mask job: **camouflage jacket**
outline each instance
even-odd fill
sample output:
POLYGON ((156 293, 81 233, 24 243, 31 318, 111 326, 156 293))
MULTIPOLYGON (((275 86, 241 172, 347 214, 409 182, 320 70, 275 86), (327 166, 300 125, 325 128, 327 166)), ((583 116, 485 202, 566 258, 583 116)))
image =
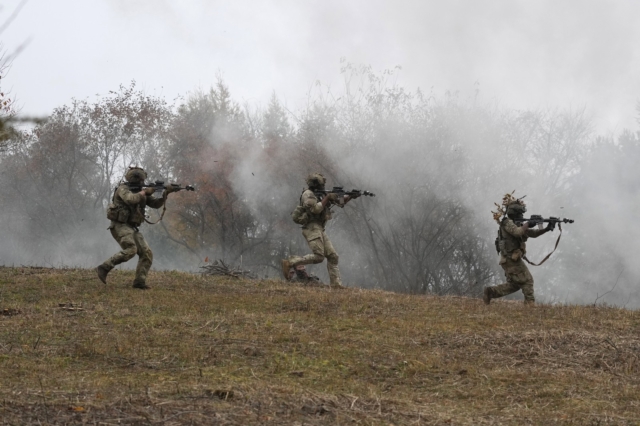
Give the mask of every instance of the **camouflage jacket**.
POLYGON ((303 226, 303 229, 308 228, 317 227, 319 224, 323 229, 325 226, 327 221, 332 218, 331 212, 328 205, 327 207, 323 206, 312 190, 308 189, 303 192, 301 198, 301 202, 310 218, 308 224, 303 226))
MULTIPOLYGON (((141 225, 145 218, 146 206, 157 209, 164 205, 164 199, 151 196, 147 196, 138 192, 133 192, 127 184, 121 184, 114 193, 113 200, 113 204, 114 204, 122 209, 128 209, 128 218, 125 223, 136 227, 141 225)), ((112 221, 112 226, 114 225, 114 221, 112 221)))
POLYGON ((504 218, 500 225, 499 234, 500 258, 500 264, 505 263, 509 259, 513 261, 517 261, 523 257, 526 253, 526 241, 530 238, 536 238, 545 233, 545 229, 529 229, 525 231, 522 227, 517 225, 512 219, 504 218))

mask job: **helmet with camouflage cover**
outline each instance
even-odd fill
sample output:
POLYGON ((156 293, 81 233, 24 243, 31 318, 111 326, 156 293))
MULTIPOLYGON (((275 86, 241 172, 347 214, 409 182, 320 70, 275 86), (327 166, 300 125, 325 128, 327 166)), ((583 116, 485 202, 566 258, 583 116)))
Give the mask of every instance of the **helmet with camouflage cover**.
POLYGON ((517 200, 516 202, 512 202, 505 207, 507 208, 506 213, 509 218, 518 218, 523 216, 526 211, 527 211, 526 206, 521 200, 517 200))
POLYGON ((312 188, 323 189, 326 182, 325 178, 322 174, 318 173, 312 173, 306 178, 306 182, 309 188, 312 188))
POLYGON ((147 177, 146 173, 143 168, 137 167, 130 167, 128 171, 126 172, 125 176, 125 180, 130 183, 143 183, 147 177))
POLYGON ((494 203, 497 208, 496 211, 492 211, 494 219, 499 225, 506 214, 507 218, 508 217, 513 219, 522 217, 526 210, 526 205, 523 199, 524 197, 517 198, 513 196, 515 189, 512 193, 508 193, 504 195, 501 205, 494 203))
POLYGON ((524 197, 517 198, 513 197, 513 192, 510 194, 506 194, 503 198, 503 204, 506 210, 505 212, 508 217, 512 219, 519 218, 523 217, 523 214, 527 211, 525 203, 523 199, 524 197))

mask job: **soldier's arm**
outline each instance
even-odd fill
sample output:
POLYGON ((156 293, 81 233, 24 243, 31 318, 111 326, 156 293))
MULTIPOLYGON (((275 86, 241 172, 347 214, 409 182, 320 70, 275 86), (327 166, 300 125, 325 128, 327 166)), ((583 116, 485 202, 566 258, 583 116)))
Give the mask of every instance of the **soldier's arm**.
POLYGON ((165 198, 164 197, 158 198, 156 198, 152 196, 147 196, 146 206, 147 204, 147 206, 152 208, 157 209, 163 206, 165 202, 165 198))
POLYGON ((527 236, 528 234, 526 233, 530 230, 529 229, 528 223, 525 223, 521 226, 517 226, 511 219, 507 219, 507 220, 504 226, 505 231, 512 235, 516 237, 521 237, 526 234, 527 236))
POLYGON ((541 229, 529 229, 526 231, 526 235, 531 238, 536 238, 544 234, 549 231, 545 228, 541 229))
POLYGON ((302 198, 302 202, 303 206, 305 206, 307 210, 314 214, 320 214, 324 209, 327 203, 329 202, 327 197, 325 196, 322 201, 318 201, 317 197, 310 191, 304 191, 302 198))
POLYGON ((146 196, 144 191, 142 191, 135 193, 131 191, 129 187, 125 185, 121 185, 117 190, 117 194, 126 204, 130 205, 134 205, 138 204, 143 201, 145 196, 146 196))

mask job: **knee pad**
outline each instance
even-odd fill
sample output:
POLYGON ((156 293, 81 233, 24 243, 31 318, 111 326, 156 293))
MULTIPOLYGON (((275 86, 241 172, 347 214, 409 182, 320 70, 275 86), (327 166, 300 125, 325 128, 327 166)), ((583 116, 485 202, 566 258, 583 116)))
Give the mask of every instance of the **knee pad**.
POLYGON ((328 256, 327 255, 327 259, 329 263, 337 265, 339 260, 339 256, 335 253, 328 256))

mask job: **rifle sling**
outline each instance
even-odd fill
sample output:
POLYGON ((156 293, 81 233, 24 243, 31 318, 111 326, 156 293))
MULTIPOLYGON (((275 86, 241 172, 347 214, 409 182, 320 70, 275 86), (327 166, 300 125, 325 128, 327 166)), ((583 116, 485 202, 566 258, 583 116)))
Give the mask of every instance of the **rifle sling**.
POLYGON ((560 222, 558 222, 559 234, 559 235, 556 241, 554 249, 539 263, 536 263, 538 264, 531 262, 524 254, 523 258, 526 262, 533 266, 539 266, 543 264, 556 250, 559 244, 562 234, 562 230, 560 222))
POLYGON ((163 209, 159 219, 157 221, 153 222, 149 221, 145 216, 145 222, 152 225, 155 224, 159 223, 162 220, 166 210, 166 205, 168 194, 166 190, 165 190, 162 197, 164 201, 163 204, 163 209))

